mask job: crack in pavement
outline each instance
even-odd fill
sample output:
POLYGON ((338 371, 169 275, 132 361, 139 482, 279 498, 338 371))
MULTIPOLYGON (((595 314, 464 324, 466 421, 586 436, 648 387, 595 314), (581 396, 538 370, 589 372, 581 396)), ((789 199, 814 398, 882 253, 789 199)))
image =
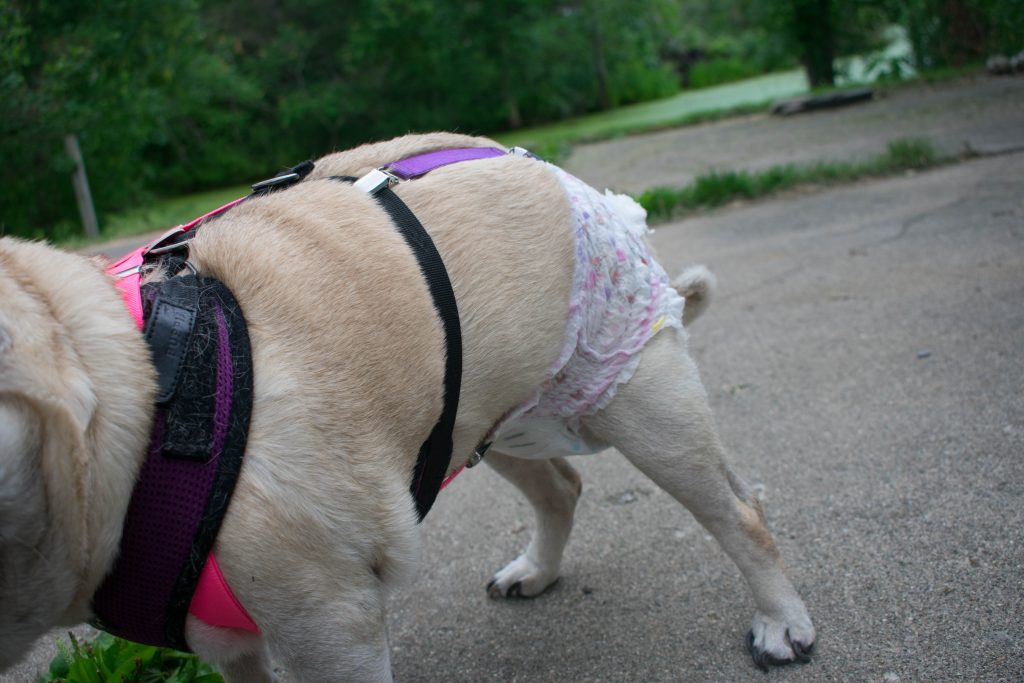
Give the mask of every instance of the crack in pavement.
POLYGON ((943 213, 960 205, 972 198, 969 194, 958 198, 941 206, 918 213, 902 221, 899 229, 895 235, 890 236, 871 242, 861 245, 861 248, 868 249, 881 246, 902 240, 908 233, 911 227, 939 213, 943 213))

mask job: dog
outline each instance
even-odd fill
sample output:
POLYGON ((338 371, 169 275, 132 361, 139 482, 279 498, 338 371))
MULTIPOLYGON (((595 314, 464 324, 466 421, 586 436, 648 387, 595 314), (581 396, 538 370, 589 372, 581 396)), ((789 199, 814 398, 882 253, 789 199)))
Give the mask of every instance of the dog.
MULTIPOLYGON (((323 157, 308 176, 292 187, 239 204, 201 229, 190 244, 191 267, 228 285, 244 312, 251 340, 254 380, 252 414, 244 464, 214 548, 223 574, 261 632, 217 628, 189 616, 184 629, 190 649, 219 668, 228 682, 273 681, 270 652, 302 681, 392 681, 384 608, 386 590, 413 576, 419 551, 418 527, 408 485, 418 449, 442 410, 446 339, 421 270, 390 219, 372 197, 333 176, 361 176, 392 161, 437 149, 500 146, 492 140, 451 134, 410 135, 323 157)), ((147 449, 157 379, 147 348, 102 261, 7 237, 0 239, 0 669, 13 663, 34 639, 52 627, 91 620, 91 599, 117 557, 126 508, 147 449)), ((578 272, 571 203, 550 165, 531 159, 508 155, 447 166, 394 188, 429 231, 451 279, 462 325, 464 366, 450 472, 463 465, 483 438, 520 406, 532 405, 566 342, 567 308, 578 272)), ((578 419, 573 432, 589 444, 610 445, 691 511, 738 565, 757 604, 747 642, 758 665, 806 661, 816 634, 804 604, 786 576, 755 492, 727 466, 683 328, 670 326, 650 335, 608 403, 578 419)), ((580 476, 563 456, 521 458, 499 438, 483 460, 524 493, 535 509, 539 527, 524 553, 494 575, 487 588, 492 597, 537 596, 555 581, 581 489, 580 476)), ((706 306, 714 280, 699 267, 674 280, 687 326, 706 306)))

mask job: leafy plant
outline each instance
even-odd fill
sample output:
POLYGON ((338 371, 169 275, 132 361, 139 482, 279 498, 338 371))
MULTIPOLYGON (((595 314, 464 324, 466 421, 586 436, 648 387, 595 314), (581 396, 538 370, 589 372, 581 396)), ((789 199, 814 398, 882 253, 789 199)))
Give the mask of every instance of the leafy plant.
POLYGON ((137 644, 103 633, 91 641, 82 643, 69 631, 70 646, 62 641, 57 642, 59 653, 50 663, 47 673, 37 676, 37 683, 223 683, 222 677, 211 667, 194 656, 173 650, 137 644))

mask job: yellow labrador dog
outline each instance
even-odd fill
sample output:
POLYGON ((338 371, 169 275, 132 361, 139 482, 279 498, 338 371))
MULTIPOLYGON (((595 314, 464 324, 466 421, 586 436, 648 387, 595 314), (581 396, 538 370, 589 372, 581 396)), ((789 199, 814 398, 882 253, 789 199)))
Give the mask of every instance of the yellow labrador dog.
MULTIPOLYGON (((305 180, 286 190, 244 202, 201 230, 191 245, 191 262, 199 272, 225 282, 239 302, 249 325, 255 378, 252 418, 243 470, 214 548, 221 570, 262 633, 212 627, 190 616, 185 631, 190 648, 219 667, 231 683, 271 681, 270 652, 302 681, 391 681, 383 598, 389 586, 412 573, 418 554, 418 528, 408 485, 419 447, 437 420, 443 398, 445 338, 426 283, 407 244, 372 196, 329 176, 359 176, 395 160, 442 148, 496 146, 491 140, 444 134, 403 137, 324 157, 305 180)), ((39 244, 4 237, 0 242, 0 668, 10 664, 47 628, 90 620, 92 597, 118 555, 123 519, 148 442, 156 383, 148 349, 102 263, 39 244)), ((563 348, 576 259, 571 203, 549 166, 510 155, 448 166, 394 188, 430 233, 449 273, 461 316, 464 369, 451 468, 461 467, 484 436, 514 407, 530 402, 563 348)), ((752 590, 756 606, 749 643, 758 664, 805 661, 816 634, 804 605, 786 576, 756 496, 726 465, 696 368, 687 352, 684 330, 668 326, 645 344, 631 377, 606 405, 580 419, 577 429, 591 443, 610 444, 693 513, 738 565, 752 590)), ((538 595, 556 579, 580 490, 580 477, 563 457, 514 458, 498 443, 484 459, 523 492, 535 509, 539 528, 523 554, 495 575, 488 588, 493 597, 538 595)), ((709 293, 710 275, 698 269, 674 284, 687 299, 686 322, 696 316, 709 293)))

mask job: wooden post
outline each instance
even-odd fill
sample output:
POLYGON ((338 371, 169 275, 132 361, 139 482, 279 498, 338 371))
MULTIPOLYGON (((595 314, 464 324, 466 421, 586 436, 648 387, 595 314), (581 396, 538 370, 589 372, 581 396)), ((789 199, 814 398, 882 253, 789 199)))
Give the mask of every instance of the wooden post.
POLYGON ((67 134, 64 140, 66 152, 75 163, 75 169, 72 176, 72 180, 83 227, 86 235, 93 238, 99 236, 98 223, 92 199, 84 163, 77 136, 73 134, 67 134))

